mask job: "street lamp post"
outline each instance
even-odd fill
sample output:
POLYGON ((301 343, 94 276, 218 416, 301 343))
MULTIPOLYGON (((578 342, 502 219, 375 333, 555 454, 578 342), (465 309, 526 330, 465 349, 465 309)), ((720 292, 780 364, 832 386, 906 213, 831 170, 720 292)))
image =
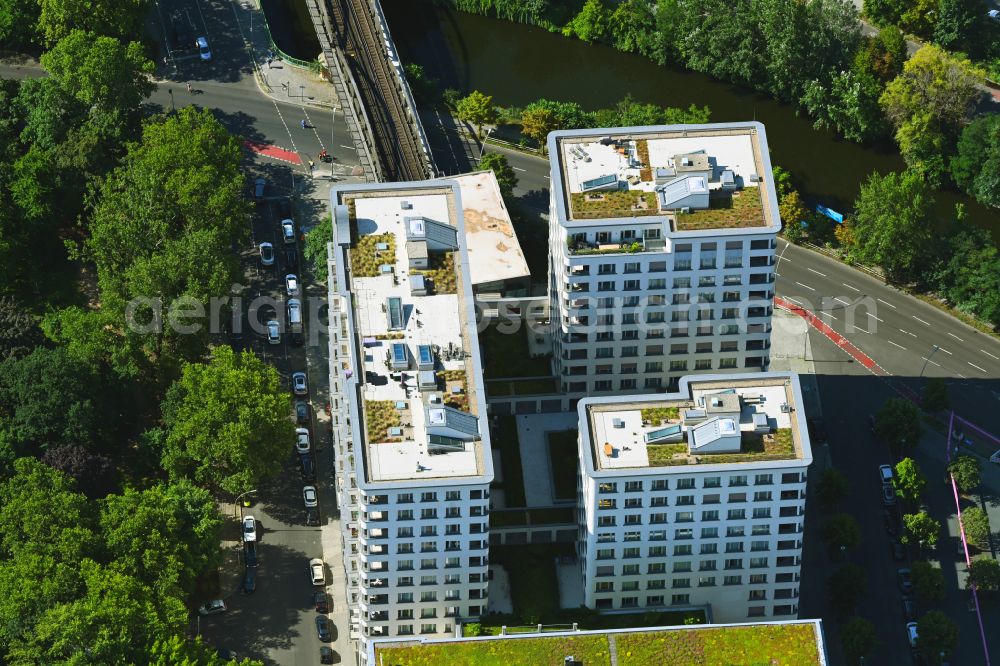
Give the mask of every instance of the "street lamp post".
POLYGON ((300 98, 304 100, 305 96, 304 95, 304 88, 305 86, 300 84, 299 86, 300 90, 300 98))
POLYGON ((236 518, 238 509, 240 505, 240 499, 247 495, 256 493, 258 491, 255 489, 249 490, 242 493, 235 498, 234 503, 234 518, 236 518))
POLYGON ((171 104, 171 112, 175 111, 174 99, 173 95, 172 88, 168 88, 168 93, 170 98, 171 104))
POLYGON ((486 142, 493 128, 488 128, 482 140, 481 145, 481 149, 479 157, 477 161, 481 161, 485 152, 486 142))
POLYGON ((935 344, 932 347, 930 352, 927 357, 925 357, 923 365, 918 378, 922 377, 927 365, 931 358, 940 348, 939 346, 935 344))
POLYGON ((336 113, 339 107, 334 105, 331 112, 331 133, 330 137, 331 145, 332 149, 334 145, 334 128, 336 116, 336 113))

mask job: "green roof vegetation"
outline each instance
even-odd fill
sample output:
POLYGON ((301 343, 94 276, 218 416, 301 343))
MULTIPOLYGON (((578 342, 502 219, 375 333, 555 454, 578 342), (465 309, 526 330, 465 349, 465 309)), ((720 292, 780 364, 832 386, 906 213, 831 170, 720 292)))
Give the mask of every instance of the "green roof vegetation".
POLYGON ((642 631, 614 634, 459 641, 451 643, 379 648, 375 653, 382 666, 438 666, 442 664, 461 664, 471 666, 535 666, 561 663, 565 655, 572 655, 588 666, 610 666, 611 640, 615 642, 618 666, 661 666, 665 664, 682 664, 686 666, 807 666, 821 664, 814 626, 810 624, 749 625, 718 628, 698 628, 663 631, 642 631))
POLYGON ((388 429, 392 427, 398 427, 402 425, 400 411, 396 409, 394 401, 375 401, 369 400, 364 402, 364 408, 367 438, 370 443, 399 441, 399 438, 389 438, 388 429))
POLYGON ((640 414, 642 421, 651 425, 661 425, 668 421, 678 420, 680 413, 679 407, 657 407, 653 408, 640 409, 640 414))
POLYGON ((571 218, 578 219, 596 219, 654 215, 660 213, 654 192, 631 190, 620 190, 616 191, 599 191, 587 193, 570 193, 570 202, 571 218))
POLYGON ((432 252, 429 256, 429 268, 425 270, 412 270, 411 274, 424 274, 431 282, 431 287, 434 294, 457 294, 457 286, 454 259, 455 252, 451 251, 443 252, 432 252))
POLYGON ((770 434, 752 433, 742 433, 740 453, 722 454, 704 453, 690 456, 687 443, 659 444, 647 445, 647 454, 650 466, 662 466, 700 464, 722 464, 770 460, 779 460, 792 459, 796 456, 791 428, 782 428, 770 434))
POLYGON ((380 265, 386 264, 395 265, 396 257, 395 236, 391 233, 360 236, 350 251, 350 265, 354 277, 378 277, 380 265), (378 243, 385 243, 389 246, 387 250, 377 250, 378 243))
POLYGON ((730 228, 761 227, 766 225, 761 198, 761 187, 750 187, 743 190, 734 192, 730 195, 714 192, 710 193, 710 208, 706 210, 695 210, 689 213, 676 213, 676 230, 682 231, 730 228))

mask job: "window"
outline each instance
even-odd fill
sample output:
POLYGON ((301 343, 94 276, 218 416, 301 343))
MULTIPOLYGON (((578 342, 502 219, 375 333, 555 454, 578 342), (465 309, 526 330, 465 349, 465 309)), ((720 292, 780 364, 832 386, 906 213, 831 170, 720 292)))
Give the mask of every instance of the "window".
POLYGON ((769 542, 765 540, 756 540, 751 542, 751 552, 758 552, 765 551, 769 550, 769 542))
POLYGON ((708 587, 716 585, 716 577, 712 576, 703 576, 698 578, 698 587, 708 587))
POLYGON ((401 527, 397 529, 397 538, 413 538, 413 527, 401 527))
POLYGON ((748 598, 749 601, 761 601, 766 600, 767 597, 766 590, 750 590, 748 598))
POLYGON ((747 498, 747 494, 742 492, 740 493, 730 493, 728 496, 728 503, 742 503, 746 502, 747 498))
POLYGON ((656 530, 649 532, 648 539, 650 541, 666 541, 666 530, 656 530))
POLYGON ((741 569, 743 565, 743 560, 738 558, 734 559, 726 559, 724 565, 726 569, 741 569))
POLYGON ((720 503, 721 499, 719 493, 713 493, 711 494, 707 494, 703 496, 702 501, 703 504, 716 504, 720 503))
POLYGON ((765 607, 763 606, 748 607, 747 617, 763 617, 765 614, 765 607))
POLYGON ((642 481, 627 481, 625 484, 625 492, 642 492, 643 489, 643 485, 642 481))
POLYGON ((653 558, 662 557, 666 557, 666 546, 655 546, 648 548, 648 557, 653 558))
POLYGON ((413 634, 413 629, 412 625, 399 625, 397 628, 397 635, 402 636, 407 636, 413 634))
POLYGON ((421 537, 437 536, 437 526, 425 526, 427 525, 421 527, 421 537))
POLYGON ((666 588, 665 580, 661 579, 656 579, 647 581, 646 590, 662 590, 666 588))
POLYGON ((674 605, 686 605, 690 603, 690 594, 673 594, 670 602, 674 605))
POLYGON ((755 491, 754 494, 754 502, 768 502, 772 500, 772 493, 769 491, 755 491))
POLYGON ((629 547, 623 549, 622 557, 626 559, 632 559, 640 557, 640 549, 637 547, 629 547))
POLYGON ((747 486, 747 475, 735 475, 730 477, 729 478, 729 486, 747 486))
MULTIPOLYGON (((640 272, 640 264, 637 262, 626 262, 624 265, 624 273, 636 273, 640 272)), ((623 238, 625 237, 624 234, 626 232, 623 232, 623 238)))
POLYGON ((723 585, 742 585, 742 576, 735 576, 731 575, 726 577, 725 575, 723 585))
POLYGON ((628 564, 622 566, 622 576, 635 575, 639 575, 639 564, 628 564))
POLYGON ((656 595, 652 596, 646 596, 646 606, 658 606, 663 605, 663 601, 664 597, 661 595, 656 595))
POLYGON ((682 545, 674 545, 674 556, 688 556, 692 554, 692 546, 688 544, 682 545))
POLYGON ((668 484, 667 480, 662 480, 658 479, 652 481, 651 490, 655 491, 659 491, 668 490, 668 484))
POLYGON ((691 287, 691 279, 687 277, 674 278, 672 287, 675 289, 685 289, 691 287))
POLYGON ((700 554, 717 554, 718 550, 718 543, 702 543, 700 546, 700 554))
POLYGON ((420 615, 421 619, 432 619, 437 617, 437 609, 432 607, 428 608, 426 607, 420 609, 420 615))
POLYGON ((750 568, 766 568, 768 565, 768 558, 764 557, 756 557, 750 559, 750 568))
POLYGON ((596 583, 595 592, 614 592, 614 582, 600 581, 596 583))
POLYGON ((423 492, 421 495, 421 502, 433 502, 437 501, 437 492, 423 492))
POLYGON ((771 508, 754 508, 752 516, 755 519, 766 519, 771 517, 771 508))
POLYGON ((773 485, 773 474, 757 474, 754 481, 755 485, 773 485))
POLYGON ((712 361, 709 359, 698 359, 695 363, 694 370, 708 370, 712 369, 712 361))
POLYGON ((677 513, 675 522, 679 523, 692 522, 694 521, 694 512, 689 511, 685 512, 681 512, 677 513))
POLYGON ((675 561, 673 564, 673 573, 684 572, 691 572, 691 562, 687 561, 675 561))
POLYGON ((718 527, 703 527, 701 530, 701 538, 704 539, 718 538, 718 527))
POLYGON ((631 592, 638 591, 639 587, 639 581, 623 581, 622 584, 622 592, 631 592))
POLYGON ((400 493, 396 498, 396 502, 400 504, 409 503, 413 502, 413 493, 400 493))
POLYGON ((752 574, 749 578, 749 584, 767 584, 767 574, 752 574))
POLYGON ((413 593, 406 592, 404 593, 399 593, 397 596, 397 603, 413 603, 413 593))
POLYGON ((613 291, 615 290, 615 281, 598 281, 598 291, 602 292, 613 291))
POLYGON ((672 588, 676 589, 690 588, 690 578, 675 578, 672 582, 672 588))
POLYGON ((437 601, 437 596, 436 592, 432 591, 421 592, 420 602, 425 603, 431 603, 437 601))
POLYGON ((607 263, 603 264, 600 264, 598 268, 598 274, 613 274, 616 272, 616 268, 615 264, 611 263, 607 263))
POLYGON ((461 491, 447 491, 445 495, 445 501, 456 501, 461 500, 461 491))
POLYGON ((397 519, 401 521, 406 520, 413 520, 413 510, 401 510, 397 512, 397 519))
POLYGON ((621 602, 621 608, 631 608, 638 607, 638 597, 632 596, 628 597, 622 597, 621 602))
POLYGON ((421 624, 421 628, 420 630, 422 634, 429 634, 436 633, 436 624, 421 624))

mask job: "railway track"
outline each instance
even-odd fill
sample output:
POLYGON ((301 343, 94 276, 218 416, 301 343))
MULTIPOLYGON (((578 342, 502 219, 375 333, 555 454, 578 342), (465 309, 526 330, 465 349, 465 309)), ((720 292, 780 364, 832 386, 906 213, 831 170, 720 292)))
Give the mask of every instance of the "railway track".
POLYGON ((371 121, 376 153, 385 178, 392 181, 421 180, 429 176, 419 141, 412 129, 395 80, 380 31, 375 26, 373 16, 366 0, 329 0, 341 43, 371 121))

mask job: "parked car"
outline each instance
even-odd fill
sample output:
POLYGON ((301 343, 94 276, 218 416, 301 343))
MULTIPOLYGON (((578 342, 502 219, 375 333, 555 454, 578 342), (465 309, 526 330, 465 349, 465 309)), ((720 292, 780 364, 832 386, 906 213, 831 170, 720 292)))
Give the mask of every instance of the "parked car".
POLYGON ((196 40, 196 45, 199 52, 200 59, 204 61, 209 61, 213 58, 206 38, 200 35, 196 40))
POLYGON ((327 618, 323 616, 316 616, 315 621, 318 637, 321 642, 330 642, 332 638, 329 626, 329 622, 327 618))
POLYGON ((296 241, 295 225, 292 219, 284 219, 281 223, 281 232, 284 243, 289 244, 294 244, 296 241))
POLYGON ((312 558, 309 562, 310 579, 313 585, 320 586, 325 586, 326 582, 325 577, 325 566, 323 560, 319 558, 312 558))
POLYGON ((319 513, 318 508, 308 508, 306 511, 306 517, 305 521, 307 526, 320 526, 320 517, 319 513))
POLYGON ((273 319, 267 322, 267 335, 268 343, 272 345, 277 345, 281 343, 281 334, 279 322, 273 319))
POLYGON ((253 515, 244 516, 243 523, 243 540, 246 542, 253 542, 257 541, 256 521, 253 515))
POLYGON ((275 257, 273 245, 269 242, 263 242, 259 244, 259 252, 262 265, 266 266, 270 266, 274 265, 275 257))
POLYGON ((885 506, 892 506, 896 504, 896 493, 894 487, 890 484, 883 484, 882 489, 882 501, 885 506))
POLYGON ((292 374, 291 378, 293 391, 297 395, 308 395, 308 382, 306 373, 302 371, 299 371, 292 374))
POLYGON ((311 450, 309 429, 302 427, 295 429, 296 435, 296 442, 295 446, 296 450, 299 454, 308 454, 311 450))
POLYGON ((301 474, 302 478, 307 481, 314 481, 316 477, 315 463, 309 454, 300 454, 301 474))
POLYGON ((320 646, 320 664, 335 664, 335 654, 334 650, 327 646, 320 646))
POLYGON ((827 442, 827 435, 825 425, 823 418, 811 418, 807 420, 808 431, 809 431, 811 443, 822 444, 827 442))
POLYGON ((906 556, 905 548, 902 543, 896 540, 891 540, 891 549, 892 555, 894 560, 899 561, 905 560, 906 556))
POLYGON ((247 567, 256 567, 258 564, 258 559, 256 547, 256 542, 244 542, 244 562, 247 567))
POLYGON ((256 588, 256 568, 246 567, 243 582, 242 589, 245 594, 252 594, 256 588))
POLYGON ((313 597, 313 601, 316 612, 325 614, 330 612, 328 597, 326 593, 318 590, 313 597))
POLYGON ((293 274, 287 274, 285 278, 286 290, 286 294, 290 297, 298 296, 299 291, 299 285, 297 275, 293 274))
POLYGON ((198 614, 202 616, 209 616, 223 613, 227 611, 227 606, 224 600, 216 599, 207 602, 198 608, 198 614))
POLYGON ((897 570, 898 583, 901 591, 905 594, 911 594, 913 591, 913 586, 911 574, 911 570, 908 568, 901 568, 897 570))
POLYGON ((987 12, 988 17, 996 21, 1000 21, 1000 10, 992 9, 987 12))
POLYGON ((893 471, 891 466, 885 464, 879 466, 879 471, 881 482, 884 484, 891 484, 893 480, 893 471))
POLYGON ((890 510, 883 510, 884 525, 887 533, 893 536, 897 536, 899 533, 899 525, 898 520, 890 510))
POLYGON ((264 195, 266 186, 266 179, 261 177, 254 180, 254 195, 256 199, 262 199, 264 195))
POLYGON ((917 622, 910 621, 906 625, 907 637, 911 648, 916 648, 918 639, 917 622))
POLYGON ((902 604, 904 619, 906 621, 914 621, 917 617, 917 607, 916 602, 913 598, 907 597, 902 598, 902 604))
POLYGON ((287 247, 284 252, 285 268, 288 272, 298 272, 298 253, 296 247, 287 247))
POLYGON ((308 402, 299 400, 295 404, 296 422, 299 424, 308 426, 311 422, 311 408, 308 402))
POLYGON ((303 497, 305 508, 314 508, 318 506, 318 500, 316 488, 310 485, 303 487, 303 497))

